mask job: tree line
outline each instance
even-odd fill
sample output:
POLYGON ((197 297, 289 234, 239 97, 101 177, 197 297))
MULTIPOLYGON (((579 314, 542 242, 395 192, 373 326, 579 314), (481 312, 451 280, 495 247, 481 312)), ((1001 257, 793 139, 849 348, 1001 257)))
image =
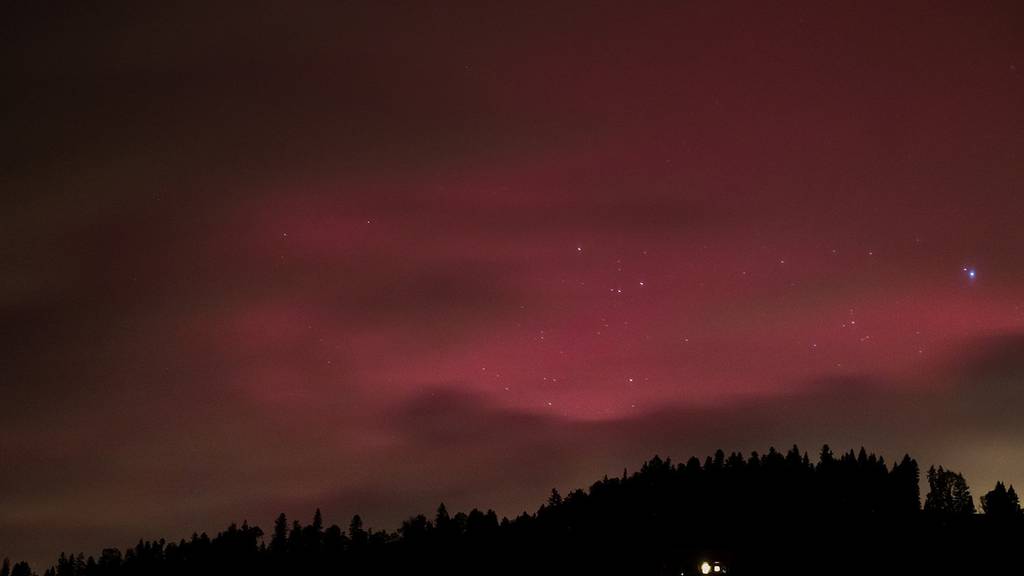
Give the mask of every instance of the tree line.
MULTIPOLYGON (((983 514, 978 514, 969 488, 962 474, 940 467, 927 470, 928 493, 921 505, 919 464, 907 454, 890 467, 881 457, 861 449, 836 456, 826 444, 813 461, 795 446, 783 453, 771 448, 764 454, 715 453, 702 461, 694 457, 680 464, 655 456, 634 472, 597 481, 586 490, 576 489, 563 496, 556 488, 536 511, 499 519, 494 510, 450 513, 442 502, 431 517, 421 514, 406 519, 396 531, 372 530, 355 514, 344 529, 335 524, 325 527, 319 508, 308 525, 279 514, 269 534, 249 523, 232 524, 212 538, 204 532, 179 541, 139 541, 133 548, 106 548, 97 556, 63 553, 44 576, 114 576, 236 573, 258 575, 297 574, 342 575, 418 573, 471 574, 689 574, 701 559, 713 558, 729 566, 729 573, 912 573, 975 570, 982 566, 1024 565, 1013 552, 1024 536, 1024 519, 1016 491, 1000 482, 980 498, 983 514)), ((32 569, 23 561, 12 566, 4 559, 0 576, 32 576, 32 569)))

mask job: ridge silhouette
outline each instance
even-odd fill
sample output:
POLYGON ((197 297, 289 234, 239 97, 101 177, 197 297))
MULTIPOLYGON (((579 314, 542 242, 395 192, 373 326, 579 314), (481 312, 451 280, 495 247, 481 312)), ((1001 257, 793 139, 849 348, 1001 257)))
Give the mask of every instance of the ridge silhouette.
MULTIPOLYGON (((499 520, 494 510, 450 513, 442 502, 430 519, 422 513, 409 518, 394 532, 367 528, 357 513, 344 529, 335 524, 325 527, 319 508, 308 526, 279 514, 269 535, 243 521, 210 538, 205 532, 177 542, 140 540, 132 549, 104 549, 97 557, 62 553, 45 576, 174 575, 182 574, 317 575, 406 574, 695 574, 700 561, 720 561, 730 574, 951 574, 1010 568, 1020 573, 1024 563, 1015 547, 1024 537, 1024 520, 1015 490, 1000 482, 980 499, 985 514, 977 514, 965 478, 940 466, 927 471, 929 491, 921 507, 919 464, 907 454, 892 466, 863 448, 836 456, 827 445, 820 450, 816 464, 795 445, 784 454, 771 448, 763 455, 716 452, 702 462, 694 457, 680 464, 655 456, 633 473, 597 481, 586 490, 576 489, 563 496, 556 488, 536 512, 499 520)), ((0 576, 30 576, 30 566, 3 560, 0 576)))

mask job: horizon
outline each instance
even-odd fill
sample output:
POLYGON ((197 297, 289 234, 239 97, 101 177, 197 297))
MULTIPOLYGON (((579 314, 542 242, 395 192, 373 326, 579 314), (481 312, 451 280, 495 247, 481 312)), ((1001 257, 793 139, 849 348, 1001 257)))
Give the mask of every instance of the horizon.
MULTIPOLYGON (((586 488, 567 490, 564 498, 555 487, 538 509, 499 519, 493 509, 449 510, 442 501, 433 516, 409 513, 397 530, 377 529, 355 514, 346 529, 325 520, 318 506, 308 525, 281 512, 267 531, 247 521, 233 521, 222 530, 174 539, 139 539, 134 547, 104 548, 101 554, 64 552, 43 572, 44 576, 136 573, 140 570, 207 573, 213 568, 274 573, 285 570, 325 573, 438 568, 439 561, 451 570, 479 569, 479 563, 500 550, 539 553, 536 547, 570 544, 597 558, 593 547, 600 541, 622 540, 637 551, 657 549, 657 538, 673 532, 683 539, 660 550, 653 562, 631 562, 627 553, 613 562, 649 573, 668 574, 700 564, 704 573, 711 569, 708 559, 746 570, 785 565, 785 560, 759 560, 758 550, 772 549, 766 528, 782 536, 779 543, 798 535, 834 545, 834 533, 845 534, 846 542, 874 542, 871 556, 886 558, 890 566, 955 565, 977 567, 978 553, 994 555, 984 561, 989 567, 1006 568, 1011 561, 1009 545, 1019 534, 1024 519, 1014 487, 998 483, 975 500, 962 474, 931 465, 923 474, 917 460, 906 454, 892 465, 864 447, 837 452, 824 444, 813 462, 806 451, 794 445, 784 452, 771 447, 762 454, 717 451, 702 458, 696 455, 675 463, 656 455, 631 472, 624 469, 620 478, 606 475, 586 488), (906 537, 906 530, 925 532, 947 543, 938 547, 927 538, 906 537), (953 544, 975 548, 952 555, 939 550, 953 544), (857 535, 876 530, 888 535, 866 539, 857 535), (623 530, 645 534, 627 538, 623 530)), ((30 576, 28 564, 3 558, 2 576, 30 576)), ((834 561, 827 551, 818 551, 815 564, 834 561)), ((570 568, 548 557, 545 569, 570 568)), ((871 564, 869 558, 859 558, 854 565, 871 564)))
MULTIPOLYGON (((497 517, 501 518, 500 527, 521 522, 524 516, 534 519, 542 518, 544 513, 566 501, 605 492, 610 488, 615 489, 657 470, 672 470, 679 474, 722 473, 741 474, 756 460, 767 466, 770 459, 775 466, 806 468, 813 472, 829 465, 845 464, 872 469, 877 465, 890 482, 896 481, 901 485, 907 480, 914 478, 912 492, 900 494, 899 512, 889 520, 899 519, 910 510, 945 517, 947 521, 954 520, 963 513, 947 509, 948 504, 938 503, 940 496, 936 496, 936 503, 931 503, 933 493, 949 490, 932 484, 932 474, 950 473, 963 480, 961 475, 940 465, 932 465, 924 470, 910 454, 890 461, 865 448, 834 451, 827 443, 821 447, 816 458, 810 459, 810 452, 795 445, 785 450, 777 450, 773 445, 762 452, 756 450, 746 455, 735 451, 727 452, 719 448, 713 454, 695 455, 673 462, 673 458, 655 455, 645 460, 642 465, 631 471, 625 467, 620 476, 605 475, 586 486, 566 488, 564 498, 557 487, 551 489, 545 502, 514 514, 497 514, 492 508, 450 509, 442 500, 433 512, 435 520, 431 520, 430 511, 418 511, 404 514, 401 527, 381 527, 370 524, 357 512, 353 513, 347 530, 342 527, 347 523, 325 520, 320 506, 310 515, 312 523, 307 525, 295 516, 289 516, 283 512, 275 515, 275 531, 279 523, 290 532, 305 532, 304 526, 317 526, 321 537, 339 529, 342 535, 352 531, 357 518, 361 528, 370 534, 378 534, 391 542, 401 542, 410 537, 404 531, 418 519, 424 520, 426 531, 443 528, 439 525, 441 514, 463 523, 475 514, 485 514, 494 517, 494 527, 499 528, 497 517)), ((263 523, 234 519, 214 531, 196 531, 178 538, 168 538, 164 536, 137 539, 136 543, 114 546, 104 546, 103 556, 111 550, 128 552, 138 545, 167 544, 172 546, 209 538, 215 540, 238 528, 244 531, 251 529, 260 533, 255 539, 261 546, 260 552, 267 552, 277 537, 270 529, 262 530, 263 523)), ((41 568, 51 570, 60 566, 64 559, 87 558, 90 564, 101 555, 96 550, 87 552, 61 549, 58 561, 56 556, 48 562, 38 564, 33 573, 42 573, 41 568)), ((985 501, 990 493, 983 489, 975 493, 968 491, 965 496, 972 510, 971 515, 1006 514, 1004 509, 989 511, 985 501)), ((847 485, 853 491, 845 496, 868 501, 881 497, 880 485, 869 483, 847 485)), ((830 514, 840 518, 851 512, 850 505, 836 498, 831 504, 830 514)), ((998 482, 994 489, 1007 491, 1015 504, 1019 501, 1013 485, 998 482)), ((732 514, 737 512, 735 502, 716 502, 711 507, 732 506, 732 514)), ((21 560, 0 555, 1 560, 14 564, 21 560)), ((809 494, 796 491, 791 494, 810 499, 809 494)), ((1007 520, 1003 515, 992 519, 997 522, 1007 520)), ((688 498, 701 497, 696 494, 686 494, 688 498)), ((1012 524, 1005 524, 1004 529, 1011 529, 1012 524)), ((891 510, 877 513, 894 514, 891 510)), ((749 476, 746 481, 754 487, 749 476)), ((890 501, 884 506, 894 506, 890 501)), ((776 467, 775 474, 782 471, 776 467)), ((1019 504, 1016 513, 1020 516, 1019 504)))

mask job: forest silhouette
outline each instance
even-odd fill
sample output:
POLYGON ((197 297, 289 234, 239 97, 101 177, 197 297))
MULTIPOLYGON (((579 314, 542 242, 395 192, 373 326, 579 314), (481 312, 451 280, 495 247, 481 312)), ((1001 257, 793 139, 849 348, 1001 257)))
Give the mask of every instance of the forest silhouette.
MULTIPOLYGON (((935 466, 926 471, 928 492, 921 506, 919 464, 907 454, 892 466, 863 448, 837 456, 825 445, 814 462, 795 446, 784 454, 771 448, 763 455, 718 452, 702 461, 694 457, 680 464, 654 456, 637 471, 597 481, 587 490, 577 489, 563 496, 555 489, 538 511, 500 520, 493 510, 450 513, 442 503, 430 518, 422 514, 410 517, 394 532, 368 529, 356 514, 345 527, 325 526, 319 508, 308 525, 279 515, 269 534, 249 523, 232 524, 213 538, 204 533, 177 541, 142 541, 128 550, 105 549, 97 556, 64 553, 43 573, 48 576, 224 574, 276 575, 281 574, 345 575, 380 574, 696 574, 701 561, 720 562, 730 574, 964 574, 999 569, 1023 573, 1024 561, 1017 548, 1024 540, 1024 520, 1016 491, 1000 482, 980 498, 982 513, 978 513, 963 475, 935 466)), ((0 576, 28 576, 33 573, 27 563, 3 561, 0 576)))

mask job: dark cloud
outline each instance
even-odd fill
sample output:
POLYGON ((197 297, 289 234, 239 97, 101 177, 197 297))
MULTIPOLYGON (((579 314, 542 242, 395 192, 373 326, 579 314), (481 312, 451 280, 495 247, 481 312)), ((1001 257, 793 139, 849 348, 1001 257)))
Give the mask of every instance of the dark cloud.
POLYGON ((969 343, 956 366, 950 368, 958 375, 951 399, 955 404, 955 413, 966 423, 972 423, 986 433, 1002 441, 1024 438, 1024 425, 1018 415, 1024 407, 1024 333, 1008 333, 978 339, 969 343))
MULTIPOLYGON (((830 443, 834 450, 858 449, 861 445, 879 451, 891 462, 908 452, 920 459, 922 466, 941 463, 956 467, 971 463, 971 454, 993 443, 1015 446, 1024 441, 1024 432, 1012 414, 1021 408, 1019 378, 1010 387, 972 376, 979 373, 1016 373, 1021 367, 1020 334, 965 342, 962 349, 984 351, 964 365, 966 377, 948 372, 945 392, 872 378, 846 377, 821 380, 799 392, 705 407, 682 406, 662 408, 622 419, 595 421, 568 420, 549 415, 508 410, 480 396, 463 392, 458 388, 439 388, 412 400, 387 418, 397 437, 396 453, 430 453, 429 468, 442 478, 441 470, 457 469, 484 482, 466 481, 484 492, 437 487, 432 495, 441 500, 449 494, 461 494, 464 507, 481 502, 500 502, 506 515, 535 506, 550 487, 575 488, 606 474, 617 474, 621 465, 635 466, 656 453, 679 460, 695 455, 708 455, 716 449, 763 452, 771 445, 783 451, 795 442, 815 456, 822 443, 830 443), (530 495, 526 500, 508 499, 509 494, 530 495), (507 482, 508 492, 494 489, 507 482)), ((1001 462, 998 478, 1024 477, 1024 458, 1010 456, 1001 462)), ((990 471, 978 471, 972 482, 978 492, 996 480, 990 471)), ((406 468, 405 478, 424 478, 418 465, 406 468)), ((394 462, 407 461, 395 455, 394 462)))

